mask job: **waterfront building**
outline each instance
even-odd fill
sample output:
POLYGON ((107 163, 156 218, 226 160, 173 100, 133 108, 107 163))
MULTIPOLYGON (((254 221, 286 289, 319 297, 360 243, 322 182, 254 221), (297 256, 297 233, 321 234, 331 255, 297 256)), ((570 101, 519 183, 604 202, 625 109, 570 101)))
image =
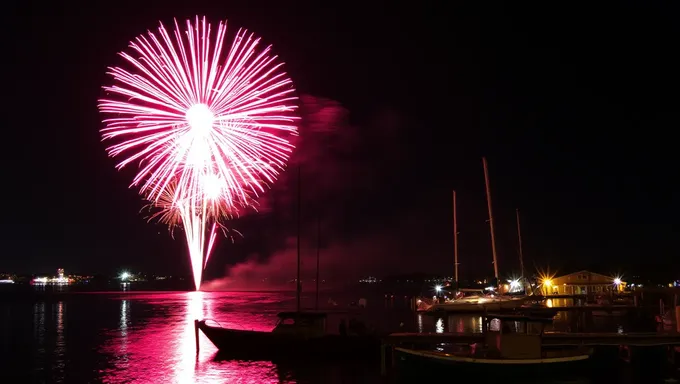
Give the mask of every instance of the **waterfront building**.
POLYGON ((624 290, 627 283, 623 281, 618 277, 605 275, 585 270, 557 277, 547 278, 542 281, 542 290, 544 295, 577 295, 600 294, 606 294, 620 292, 624 290))

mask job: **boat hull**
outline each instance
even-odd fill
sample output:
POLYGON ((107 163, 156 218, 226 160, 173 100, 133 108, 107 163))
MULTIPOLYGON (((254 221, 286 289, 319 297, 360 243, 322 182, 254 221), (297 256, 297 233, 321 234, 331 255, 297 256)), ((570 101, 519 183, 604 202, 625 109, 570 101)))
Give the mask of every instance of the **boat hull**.
POLYGON ((302 356, 310 358, 341 360, 363 358, 379 358, 380 344, 380 338, 371 336, 351 336, 327 335, 316 337, 304 337, 293 334, 285 334, 269 332, 238 330, 212 326, 202 321, 198 323, 198 327, 219 351, 220 357, 234 357, 254 359, 275 359, 298 358, 302 356))
POLYGON ((470 374, 478 375, 483 374, 487 376, 496 373, 503 377, 513 376, 528 377, 535 375, 549 375, 553 377, 558 373, 561 377, 570 376, 583 370, 589 363, 590 354, 586 353, 560 357, 533 359, 501 359, 475 358, 430 351, 421 351, 403 348, 395 348, 396 357, 400 368, 408 372, 427 371, 436 375, 448 370, 454 370, 459 374, 468 370, 470 374))
POLYGON ((504 310, 513 310, 518 309, 523 305, 525 300, 519 297, 518 299, 487 301, 483 303, 476 302, 476 303, 457 302, 449 303, 438 303, 431 306, 427 311, 430 312, 467 313, 479 313, 487 311, 492 312, 504 310))

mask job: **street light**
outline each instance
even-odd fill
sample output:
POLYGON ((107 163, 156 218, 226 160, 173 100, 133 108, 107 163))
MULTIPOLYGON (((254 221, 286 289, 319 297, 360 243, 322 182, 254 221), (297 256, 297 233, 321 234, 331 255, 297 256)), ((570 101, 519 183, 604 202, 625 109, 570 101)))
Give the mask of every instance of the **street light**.
POLYGON ((122 272, 120 276, 120 279, 123 281, 127 280, 130 276, 131 275, 127 272, 122 272))

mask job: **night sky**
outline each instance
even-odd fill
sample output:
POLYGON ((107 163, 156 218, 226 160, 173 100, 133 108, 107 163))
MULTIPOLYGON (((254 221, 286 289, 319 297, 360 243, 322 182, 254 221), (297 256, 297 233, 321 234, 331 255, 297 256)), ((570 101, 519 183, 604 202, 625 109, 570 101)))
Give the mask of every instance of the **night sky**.
POLYGON ((5 76, 3 249, 0 253, 0 271, 30 273, 65 268, 70 271, 110 273, 126 268, 157 273, 189 274, 183 232, 171 238, 164 226, 146 223, 137 191, 127 189, 135 168, 117 172, 100 139, 101 118, 95 105, 109 79, 105 67, 123 64, 117 55, 132 38, 171 20, 206 15, 213 24, 227 18, 232 28, 245 27, 261 36, 283 59, 301 97, 303 117, 300 146, 289 169, 262 200, 262 211, 228 224, 245 234, 233 244, 222 237, 205 274, 212 278, 238 273, 288 273, 295 239, 295 166, 302 167, 302 223, 305 258, 314 254, 316 223, 321 222, 323 270, 337 277, 418 272, 453 274, 452 189, 458 192, 461 276, 493 275, 481 156, 488 157, 501 275, 518 271, 515 208, 520 208, 526 267, 566 271, 588 268, 602 273, 669 274, 678 272, 676 188, 678 163, 675 154, 680 82, 678 9, 640 1, 609 5, 539 2, 529 5, 422 5, 409 1, 398 6, 369 2, 223 2, 149 2, 23 2, 4 12, 5 76))

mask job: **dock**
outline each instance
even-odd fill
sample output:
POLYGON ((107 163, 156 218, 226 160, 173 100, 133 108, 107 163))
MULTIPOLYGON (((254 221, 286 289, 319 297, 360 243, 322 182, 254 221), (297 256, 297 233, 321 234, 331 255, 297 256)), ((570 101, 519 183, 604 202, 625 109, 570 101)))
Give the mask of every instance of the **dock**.
POLYGON ((543 344, 549 346, 618 346, 641 347, 672 346, 676 346, 680 345, 680 333, 659 333, 655 332, 647 333, 577 333, 555 332, 545 332, 543 335, 543 344))
MULTIPOLYGON (((661 333, 654 332, 650 333, 578 333, 556 332, 545 332, 542 337, 543 344, 547 346, 615 346, 624 345, 636 347, 663 346, 680 346, 680 333, 675 332, 661 333)), ((484 341, 485 337, 482 333, 393 333, 383 338, 383 345, 394 346, 405 344, 436 344, 440 343, 467 344, 484 341)))
MULTIPOLYGON (((505 313, 525 313, 546 311, 548 312, 552 311, 559 312, 569 311, 574 312, 584 312, 603 311, 607 312, 620 311, 644 311, 646 308, 629 305, 575 305, 573 306, 534 307, 520 307, 512 309, 502 309, 496 312, 505 313)), ((418 312, 429 315, 454 314, 481 314, 485 313, 485 309, 471 309, 466 311, 462 311, 459 309, 449 311, 444 308, 435 309, 418 312)))

